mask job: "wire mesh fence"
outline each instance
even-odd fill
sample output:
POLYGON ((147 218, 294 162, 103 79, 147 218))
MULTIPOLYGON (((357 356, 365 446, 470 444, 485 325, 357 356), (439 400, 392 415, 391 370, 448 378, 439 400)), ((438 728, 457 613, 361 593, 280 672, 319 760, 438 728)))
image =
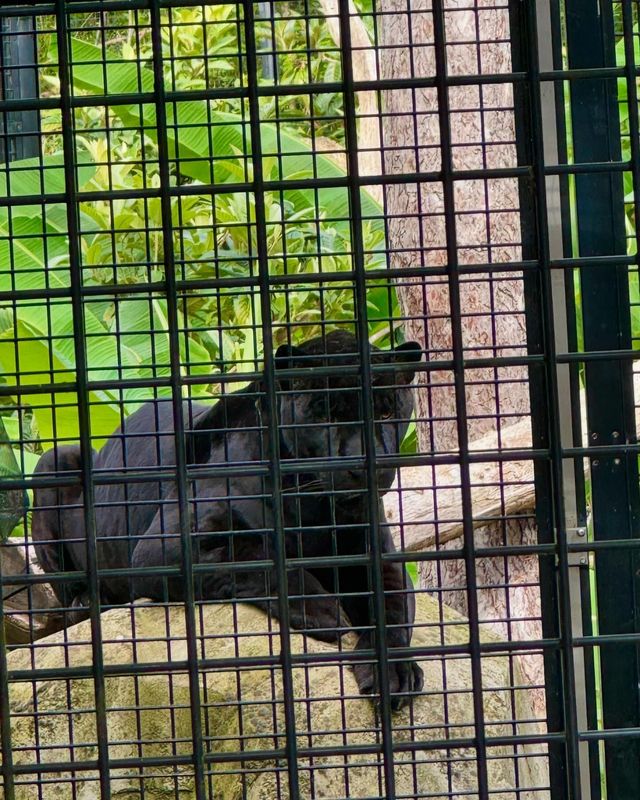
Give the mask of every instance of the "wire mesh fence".
POLYGON ((547 800, 638 797, 637 440, 637 193, 640 171, 638 111, 639 9, 636 0, 585 9, 581 2, 318 0, 222 3, 163 0, 58 1, 0 5, 0 612, 0 779, 4 798, 452 798, 547 800))

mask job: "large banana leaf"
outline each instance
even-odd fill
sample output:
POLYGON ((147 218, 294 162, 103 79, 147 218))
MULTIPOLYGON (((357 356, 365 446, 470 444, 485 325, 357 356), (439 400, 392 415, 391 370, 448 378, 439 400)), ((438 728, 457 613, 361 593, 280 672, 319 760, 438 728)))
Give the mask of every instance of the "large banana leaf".
MULTIPOLYGON (((239 115, 218 111, 205 101, 192 100, 167 105, 167 134, 170 157, 179 160, 179 173, 205 184, 218 184, 242 181, 244 176, 238 172, 239 156, 250 156, 250 122, 239 115)), ((72 43, 73 73, 74 86, 90 93, 108 96, 152 92, 155 87, 152 70, 132 61, 112 60, 103 66, 101 48, 75 38, 72 43)), ((346 172, 329 158, 313 152, 309 142, 289 131, 285 125, 255 120, 253 124, 259 124, 262 152, 273 173, 266 178, 303 178, 343 179, 346 172), (278 163, 283 163, 284 175, 277 175, 278 163)), ((154 104, 110 106, 111 111, 128 126, 139 128, 142 124, 148 137, 157 142, 157 129, 154 104)), ((344 221, 334 223, 348 239, 350 211, 348 193, 345 188, 323 192, 320 213, 329 219, 344 221)), ((315 207, 314 190, 301 188, 287 191, 287 199, 293 203, 296 211, 315 207)), ((372 224, 383 227, 380 206, 363 190, 361 198, 363 216, 375 219, 372 224)))
MULTIPOLYGON (((65 296, 46 306, 21 300, 0 312, 0 369, 6 381, 14 381, 25 391, 20 402, 31 405, 43 440, 75 439, 78 435, 77 395, 71 391, 53 395, 29 391, 28 387, 74 381, 76 365, 73 332, 73 308, 65 296)), ((155 298, 150 301, 127 299, 109 324, 93 305, 84 308, 85 343, 90 380, 116 380, 124 371, 137 377, 169 375, 169 350, 165 301, 155 298)), ((0 208, 0 293, 49 288, 66 289, 70 285, 66 208, 63 203, 0 208)), ((207 101, 189 101, 167 105, 169 157, 177 160, 180 174, 200 183, 231 184, 251 177, 240 172, 243 158, 251 155, 248 122, 238 115, 216 111, 207 101)), ((103 69, 101 49, 76 39, 72 43, 74 88, 90 94, 120 95, 152 92, 154 82, 151 70, 131 61, 113 59, 103 69)), ((266 178, 344 178, 345 172, 327 157, 312 152, 308 142, 281 126, 269 122, 259 124, 266 178), (276 172, 284 164, 285 176, 276 172)), ((65 188, 64 160, 60 155, 14 162, 0 176, 0 197, 64 195, 65 188)), ((90 393, 92 434, 100 440, 109 434, 120 421, 119 395, 95 391, 90 393)), ((343 188, 323 192, 321 212, 348 243, 350 237, 348 192, 343 188)), ((157 128, 154 103, 111 105, 111 109, 127 127, 144 128, 144 135, 157 142, 157 128)), ((210 370, 208 352, 194 340, 180 335, 181 359, 191 374, 207 374, 210 370)), ((315 208, 314 190, 302 188, 286 192, 296 214, 315 208)), ((79 150, 78 183, 81 193, 97 172, 87 152, 79 150)), ((381 227, 379 206, 363 191, 362 198, 363 213, 381 227)), ((124 389, 125 414, 148 392, 124 389)))
MULTIPOLYGON (((44 305, 36 301, 20 300, 5 308, 0 318, 0 369, 6 381, 27 390, 19 396, 20 402, 31 406, 41 437, 46 440, 78 438, 77 396, 72 391, 53 395, 29 392, 26 387, 52 383, 72 382, 75 378, 75 354, 73 338, 73 309, 69 299, 63 298, 44 305)), ((65 205, 39 206, 18 206, 0 211, 0 292, 19 292, 24 290, 68 288, 70 284, 66 210, 65 205)), ((3 174, 0 179, 0 192, 27 195, 42 193, 63 194, 65 185, 61 157, 52 157, 13 162, 8 170, 9 180, 3 174), (41 165, 44 177, 42 184, 37 174, 41 165), (19 176, 14 186, 13 175, 19 176)), ((105 331, 104 326, 88 307, 84 312, 88 362, 94 379, 115 377, 117 363, 115 346, 100 337, 105 331)), ((89 397, 95 434, 104 437, 115 428, 120 419, 115 397, 103 392, 92 392, 89 397)), ((93 177, 96 168, 86 164, 79 173, 80 185, 93 177)))
MULTIPOLYGON (((116 334, 122 350, 121 365, 126 370, 132 370, 141 378, 170 377, 170 353, 169 326, 166 299, 156 297, 149 299, 127 298, 119 302, 112 329, 116 334)), ((209 352, 193 338, 188 338, 182 332, 179 337, 180 361, 186 373, 191 376, 211 375, 211 366, 209 352)), ((149 390, 141 387, 124 390, 125 411, 130 412, 135 410, 141 402, 149 399, 149 390)), ((160 396, 170 396, 170 387, 156 392, 160 396)), ((194 394, 204 393, 207 387, 194 387, 194 394)))
MULTIPOLYGON (((38 157, 20 160, 4 164, 0 176, 0 196, 17 198, 30 196, 46 198, 51 195, 65 195, 66 186, 63 154, 55 154, 42 158, 38 157)), ((80 146, 77 153, 76 177, 79 188, 85 186, 95 174, 95 168, 88 153, 80 146)), ((10 210, 13 216, 32 216, 38 213, 42 216, 42 207, 38 205, 17 205, 10 210)), ((6 222, 9 210, 5 206, 0 211, 0 220, 6 222)))
MULTIPOLYGON (((74 354, 70 328, 73 318, 67 304, 54 314, 70 318, 56 329, 56 338, 47 338, 51 328, 43 329, 41 325, 32 326, 20 313, 14 325, 0 334, 0 367, 6 380, 22 389, 19 398, 21 403, 31 406, 41 438, 51 443, 65 439, 77 439, 79 435, 77 393, 73 391, 57 391, 53 394, 29 391, 29 387, 39 387, 45 384, 73 383, 76 379, 74 354)), ((116 428, 120 420, 119 410, 114 397, 105 392, 89 392, 92 432, 96 436, 105 437, 116 428)), ((41 309, 40 313, 46 320, 46 315, 41 309)), ((104 343, 100 341, 99 346, 104 347, 104 343)))
MULTIPOLYGON (((48 307, 47 313, 38 305, 22 304, 17 307, 16 318, 0 324, 0 368, 7 379, 22 387, 21 402, 31 406, 41 435, 44 439, 78 438, 77 395, 73 392, 55 392, 55 396, 26 391, 24 387, 74 382, 76 364, 73 334, 73 310, 70 302, 66 300, 48 307)), ((108 326, 93 313, 90 306, 84 307, 84 326, 88 373, 89 379, 120 381, 126 413, 135 409, 141 399, 148 399, 149 391, 145 389, 127 389, 126 380, 170 376, 170 352, 166 300, 159 298, 148 300, 129 299, 118 302, 118 311, 108 326)), ((119 393, 93 390, 89 395, 92 433, 97 445, 116 428, 120 421, 119 393)), ((208 375, 211 371, 209 353, 197 342, 180 335, 180 357, 190 375, 208 375)))

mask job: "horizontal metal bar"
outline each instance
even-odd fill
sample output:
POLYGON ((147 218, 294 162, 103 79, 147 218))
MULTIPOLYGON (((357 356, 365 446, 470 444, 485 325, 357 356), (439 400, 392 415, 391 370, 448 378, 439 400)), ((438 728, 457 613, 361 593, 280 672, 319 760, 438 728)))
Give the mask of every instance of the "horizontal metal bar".
MULTIPOLYGON (((475 739, 471 737, 436 739, 405 740, 395 737, 393 743, 394 753, 460 750, 474 747, 475 739)), ((378 755, 382 754, 382 744, 374 742, 364 744, 348 744, 329 746, 298 746, 298 754, 300 758, 328 758, 332 756, 378 755)), ((285 756, 284 748, 252 750, 248 748, 240 751, 206 752, 203 757, 207 763, 218 764, 252 761, 263 761, 282 760, 285 756)), ((127 769, 147 769, 154 766, 162 767, 191 764, 191 757, 187 755, 168 754, 161 757, 144 756, 128 758, 109 759, 109 769, 116 771, 127 769)), ((44 762, 18 765, 14 767, 16 774, 23 775, 53 773, 83 772, 96 770, 97 761, 89 760, 64 762, 44 762)), ((555 731, 547 734, 515 734, 511 736, 487 736, 487 745, 491 747, 518 746, 530 746, 559 740, 563 734, 555 731)), ((284 738, 284 734, 280 734, 280 738, 284 738)))
MULTIPOLYGON (((293 666, 371 662, 376 660, 378 654, 372 649, 349 650, 291 653, 293 666)), ((149 662, 130 664, 105 664, 104 671, 105 677, 127 677, 152 674, 173 674, 186 671, 189 662, 183 660, 173 661, 149 662)), ((59 679, 64 680, 85 678, 93 676, 93 670, 91 665, 73 667, 41 668, 8 671, 9 682, 28 682, 59 679)), ((467 643, 391 648, 390 657, 394 660, 400 661, 412 658, 416 659, 452 656, 469 656, 471 646, 467 643)), ((212 670, 270 667, 280 667, 280 655, 248 656, 211 659, 198 658, 197 669, 201 672, 212 670)), ((559 639, 539 639, 541 640, 486 641, 480 643, 480 652, 494 655, 559 649, 561 643, 559 639)), ((161 607, 166 604, 154 603, 155 608, 161 607)), ((109 610, 110 606, 102 606, 101 611, 109 610)), ((144 604, 136 604, 136 608, 141 608, 144 604)), ((197 603, 196 607, 204 604, 197 603)))

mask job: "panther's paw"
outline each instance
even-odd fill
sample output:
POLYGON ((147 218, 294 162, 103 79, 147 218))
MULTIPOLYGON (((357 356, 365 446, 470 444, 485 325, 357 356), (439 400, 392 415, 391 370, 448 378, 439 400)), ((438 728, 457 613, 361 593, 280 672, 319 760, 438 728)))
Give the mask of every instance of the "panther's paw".
MULTIPOLYGON (((389 689, 391 696, 391 707, 393 711, 399 711, 411 704, 413 697, 421 692, 424 684, 424 678, 422 669, 414 660, 389 663, 389 689)), ((360 693, 364 695, 379 694, 378 670, 377 665, 369 663, 359 663, 354 666, 354 672, 360 693)))
POLYGON ((292 603, 290 607, 290 622, 292 627, 321 641, 334 644, 351 626, 350 622, 337 598, 327 597, 315 597, 300 603, 292 603))

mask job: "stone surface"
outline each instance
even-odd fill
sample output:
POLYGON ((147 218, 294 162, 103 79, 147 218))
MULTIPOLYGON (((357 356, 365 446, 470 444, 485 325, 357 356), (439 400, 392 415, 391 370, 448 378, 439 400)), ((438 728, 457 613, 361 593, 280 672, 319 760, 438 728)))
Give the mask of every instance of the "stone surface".
MULTIPOLYGON (((195 798, 193 771, 189 759, 193 751, 185 614, 181 605, 167 608, 140 603, 130 608, 115 609, 102 614, 102 657, 108 673, 104 686, 107 711, 107 741, 113 800, 195 798), (152 758, 141 770, 117 760, 152 758), (132 676, 130 665, 134 663, 139 674, 132 676)), ((282 674, 277 665, 280 641, 276 624, 251 606, 209 605, 196 612, 197 656, 218 661, 202 664, 199 688, 204 751, 230 760, 207 764, 214 777, 207 781, 206 796, 218 800, 288 798, 286 760, 261 759, 257 751, 285 746, 282 674), (233 658, 253 658, 252 664, 236 669, 233 658), (276 655, 276 666, 260 662, 276 655)), ((89 621, 8 654, 8 670, 27 680, 10 683, 12 752, 14 765, 58 762, 59 771, 41 773, 47 782, 38 794, 35 773, 20 775, 15 800, 89 800, 100 797, 96 760, 98 756, 94 681, 77 674, 68 679, 37 679, 33 669, 84 668, 87 676, 94 659, 89 621), (68 761, 86 762, 91 769, 64 771, 68 761)), ((379 750, 380 733, 371 701, 358 695, 351 669, 329 662, 295 667, 293 675, 297 745, 300 749, 358 745, 365 751, 351 756, 299 753, 297 761, 301 798, 382 797, 384 780, 379 750)), ((412 709, 393 715, 396 797, 477 798, 475 751, 466 741, 443 749, 442 740, 464 740, 474 735, 470 660, 463 650, 444 659, 436 654, 424 660, 425 690, 412 709)), ((516 665, 509 666, 507 657, 484 653, 482 670, 485 734, 489 737, 534 732, 527 694, 508 688, 522 682, 516 665)), ((539 745, 536 754, 519 749, 516 768, 513 746, 489 747, 488 774, 492 796, 504 800, 543 800, 546 796, 546 762, 539 745)), ((423 594, 418 599, 418 621, 413 644, 420 647, 468 643, 467 621, 453 612, 443 612, 437 601, 423 594)), ((318 653, 326 658, 338 650, 295 633, 290 639, 293 653, 318 653)), ((353 646, 353 636, 343 639, 343 649, 353 646)))

